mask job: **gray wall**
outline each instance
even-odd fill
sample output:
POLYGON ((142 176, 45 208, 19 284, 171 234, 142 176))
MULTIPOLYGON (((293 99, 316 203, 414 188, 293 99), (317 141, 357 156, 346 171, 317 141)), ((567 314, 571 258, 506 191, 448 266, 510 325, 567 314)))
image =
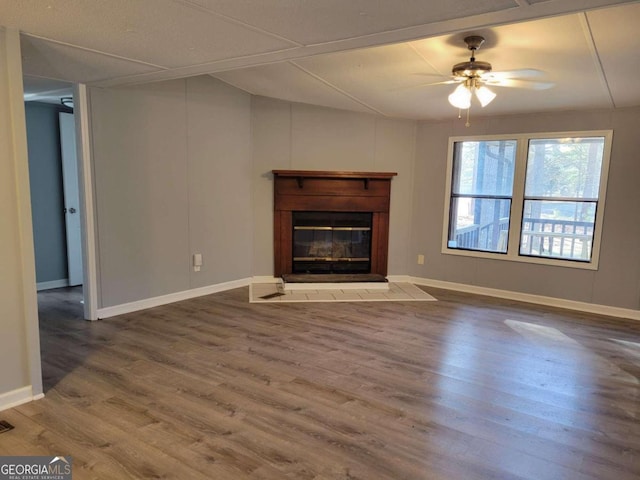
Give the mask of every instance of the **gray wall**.
POLYGON ((639 190, 635 186, 640 170, 636 157, 639 145, 634 126, 640 119, 640 109, 584 112, 555 112, 549 114, 472 119, 472 126, 466 129, 462 121, 418 123, 252 96, 206 76, 136 87, 91 90, 92 127, 96 181, 100 306, 105 307, 253 276, 273 275, 273 169, 392 171, 399 172, 392 182, 389 274, 406 275, 633 309, 640 308, 640 225, 630 214, 640 209, 639 190), (447 148, 449 136, 507 133, 613 129, 614 135, 599 271, 446 255, 441 253, 447 148), (205 256, 202 272, 192 272, 191 255, 197 251, 205 256), (426 256, 425 266, 415 263, 418 253, 426 256))
POLYGON ((637 218, 640 207, 640 190, 637 185, 640 174, 640 163, 637 158, 640 145, 637 127, 640 122, 640 108, 611 111, 572 112, 557 112, 545 114, 486 118, 472 118, 472 126, 465 129, 463 121, 456 120, 438 123, 420 123, 418 132, 414 182, 415 191, 409 274, 413 276, 499 289, 632 309, 640 309, 640 223, 637 218), (448 255, 441 253, 448 140, 450 136, 588 130, 599 130, 614 129, 599 267, 598 271, 448 255), (425 254, 426 264, 420 267, 414 260, 418 254, 425 254))
POLYGON ((416 122, 381 118, 370 115, 281 101, 264 97, 252 97, 253 187, 254 196, 253 207, 255 235, 253 249, 253 274, 257 276, 273 276, 273 179, 270 171, 276 169, 366 171, 391 171, 399 173, 392 181, 390 224, 389 274, 404 274, 407 269, 407 257, 411 228, 412 188, 412 177, 415 152, 416 122))
POLYGON ((90 88, 98 246, 100 307, 107 307, 251 276, 251 179, 250 96, 210 77, 200 77, 135 87, 106 89, 90 88), (203 254, 204 266, 200 272, 193 272, 190 255, 197 252, 203 254))
POLYGON ((62 179, 62 163, 60 145, 58 112, 71 110, 51 104, 28 102, 25 106, 29 159, 29 171, 34 241, 36 264, 36 279, 38 283, 65 279, 68 277, 67 266, 66 231, 64 212, 64 199, 62 179))

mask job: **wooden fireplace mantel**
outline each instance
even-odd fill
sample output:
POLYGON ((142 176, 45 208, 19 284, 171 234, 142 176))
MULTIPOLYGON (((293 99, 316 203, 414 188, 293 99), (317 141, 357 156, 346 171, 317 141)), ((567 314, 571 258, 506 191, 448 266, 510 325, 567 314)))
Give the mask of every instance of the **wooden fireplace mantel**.
POLYGON ((387 268, 389 225, 389 214, 391 179, 398 174, 393 172, 314 171, 293 170, 273 170, 274 180, 274 275, 278 277, 292 272, 292 212, 297 211, 357 212, 372 212, 371 273, 387 276, 387 268))
POLYGON ((272 170, 274 177, 291 177, 296 178, 299 187, 303 189, 304 180, 309 178, 318 179, 322 178, 331 179, 354 179, 364 181, 365 189, 368 189, 369 181, 372 179, 390 179, 398 174, 394 172, 363 172, 341 171, 313 171, 291 170, 272 170))

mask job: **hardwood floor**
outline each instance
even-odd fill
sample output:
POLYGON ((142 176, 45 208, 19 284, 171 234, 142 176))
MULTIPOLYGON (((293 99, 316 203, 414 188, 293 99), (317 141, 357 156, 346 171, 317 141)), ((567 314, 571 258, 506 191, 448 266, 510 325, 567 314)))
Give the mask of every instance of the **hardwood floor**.
POLYGON ((0 455, 71 455, 76 479, 124 479, 129 478, 358 480, 459 479, 640 479, 640 323, 426 288, 439 302, 248 304, 248 288, 242 288, 92 323, 82 321, 77 291, 57 290, 41 295, 41 331, 46 398, 0 413, 15 429, 0 435, 0 455))

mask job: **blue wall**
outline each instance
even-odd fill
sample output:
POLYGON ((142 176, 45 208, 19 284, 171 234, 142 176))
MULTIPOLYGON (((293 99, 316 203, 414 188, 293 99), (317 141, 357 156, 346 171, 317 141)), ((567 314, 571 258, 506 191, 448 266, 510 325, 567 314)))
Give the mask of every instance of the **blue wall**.
POLYGON ((36 268, 36 283, 64 280, 68 278, 67 267, 66 232, 64 213, 64 202, 58 114, 61 110, 69 113, 69 109, 57 105, 32 102, 25 103, 29 162, 29 170, 36 268))

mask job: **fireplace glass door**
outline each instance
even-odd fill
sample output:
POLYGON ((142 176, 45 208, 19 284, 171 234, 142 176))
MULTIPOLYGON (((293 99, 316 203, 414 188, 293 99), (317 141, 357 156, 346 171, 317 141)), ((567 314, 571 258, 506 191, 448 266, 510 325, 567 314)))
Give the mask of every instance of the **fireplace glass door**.
POLYGON ((316 212, 293 212, 293 273, 371 273, 371 235, 372 213, 316 212))

